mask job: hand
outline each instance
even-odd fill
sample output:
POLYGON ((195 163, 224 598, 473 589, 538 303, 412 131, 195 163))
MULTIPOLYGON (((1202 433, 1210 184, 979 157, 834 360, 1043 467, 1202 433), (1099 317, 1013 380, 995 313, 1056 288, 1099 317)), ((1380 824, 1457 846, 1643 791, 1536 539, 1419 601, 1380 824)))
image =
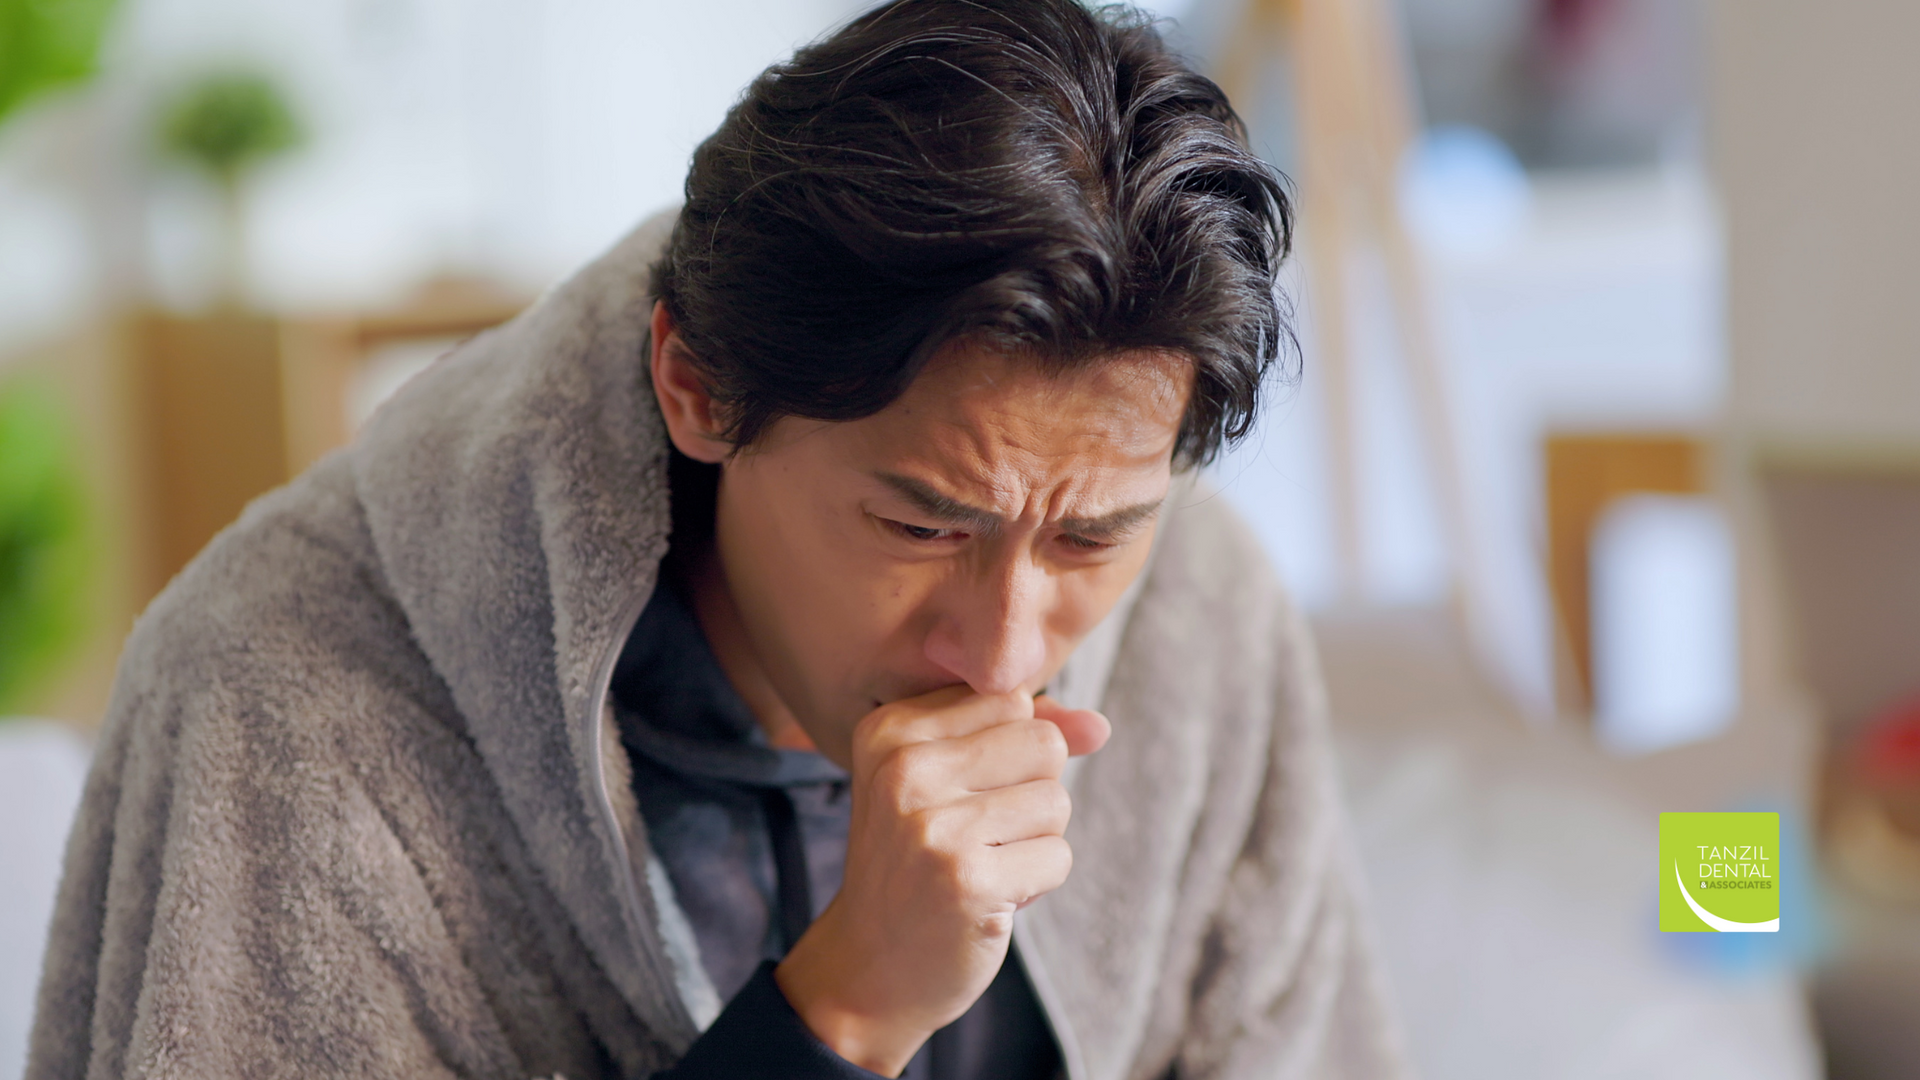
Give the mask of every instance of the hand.
POLYGON ((776 983, 808 1027, 841 1057, 874 1072, 895 1077, 930 1034, 961 1016, 984 991, 1005 961, 1016 910, 1066 881, 1072 853, 1063 836, 1072 806, 1060 778, 1068 757, 1093 752, 1105 744, 1111 727, 1102 715, 1019 693, 984 696, 958 685, 883 706, 862 719, 853 735, 849 848, 841 890, 775 971, 776 983))

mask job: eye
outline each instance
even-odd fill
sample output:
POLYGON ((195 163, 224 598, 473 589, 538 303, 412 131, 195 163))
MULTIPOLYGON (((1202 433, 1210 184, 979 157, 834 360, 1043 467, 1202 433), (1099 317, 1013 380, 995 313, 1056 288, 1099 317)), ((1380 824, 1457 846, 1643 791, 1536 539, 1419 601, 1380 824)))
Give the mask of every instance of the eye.
POLYGON ((924 542, 954 539, 965 535, 958 530, 937 528, 914 525, 889 519, 881 519, 890 527, 902 535, 910 539, 924 542))
POLYGON ((1088 552, 1098 552, 1110 549, 1117 545, 1112 543, 1094 540, 1086 537, 1073 534, 1063 533, 1060 538, 1067 545, 1077 551, 1088 552))

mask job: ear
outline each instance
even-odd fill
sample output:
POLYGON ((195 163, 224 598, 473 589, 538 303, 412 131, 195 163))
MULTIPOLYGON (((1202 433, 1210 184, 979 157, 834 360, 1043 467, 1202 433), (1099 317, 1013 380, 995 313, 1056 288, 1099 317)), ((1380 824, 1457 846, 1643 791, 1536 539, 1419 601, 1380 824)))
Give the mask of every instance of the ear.
POLYGON ((680 337, 664 302, 656 301, 651 318, 651 376, 658 403, 674 446, 690 458, 707 463, 721 463, 732 452, 732 445, 721 435, 724 425, 717 422, 715 405, 704 381, 693 364, 690 352, 680 337))

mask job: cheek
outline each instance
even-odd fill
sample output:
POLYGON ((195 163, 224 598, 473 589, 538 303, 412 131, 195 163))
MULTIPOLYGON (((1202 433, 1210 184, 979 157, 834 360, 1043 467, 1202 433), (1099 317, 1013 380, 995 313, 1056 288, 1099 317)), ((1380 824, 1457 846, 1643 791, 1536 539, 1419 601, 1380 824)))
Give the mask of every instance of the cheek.
POLYGON ((1050 660, 1055 668, 1064 663, 1068 655, 1111 611, 1144 567, 1150 541, 1142 541, 1137 548, 1111 562, 1062 576, 1053 607, 1046 624, 1050 660))
POLYGON ((729 562, 739 571, 733 582, 737 603, 762 632, 773 630, 780 642, 762 642, 798 660, 800 671, 809 682, 858 680, 865 669, 890 664, 929 588, 930 565, 903 563, 887 556, 863 513, 827 499, 809 497, 804 487, 770 474, 748 475, 729 494, 729 562))

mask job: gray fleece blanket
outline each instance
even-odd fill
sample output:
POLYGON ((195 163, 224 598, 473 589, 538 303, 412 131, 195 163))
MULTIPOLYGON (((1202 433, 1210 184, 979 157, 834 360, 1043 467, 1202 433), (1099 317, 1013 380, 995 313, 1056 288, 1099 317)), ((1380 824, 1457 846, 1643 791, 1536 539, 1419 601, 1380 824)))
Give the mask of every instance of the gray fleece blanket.
MULTIPOLYGON (((43 977, 27 1076, 35 1080, 121 1077, 641 1077, 674 1061, 718 1010, 682 914, 650 852, 606 701, 612 662, 654 584, 669 525, 664 433, 645 373, 649 265, 669 222, 656 218, 514 321, 461 347, 403 389, 354 444, 253 505, 152 604, 129 638, 68 855, 43 977)), ((1309 639, 1255 542, 1219 501, 1188 487, 1166 520, 1149 570, 1055 684, 1069 703, 1101 706, 1115 723, 1112 743, 1073 772, 1072 879, 1019 916, 1016 939, 1074 1080, 1397 1077, 1404 1071, 1364 929, 1329 748, 1323 693, 1309 639)))

